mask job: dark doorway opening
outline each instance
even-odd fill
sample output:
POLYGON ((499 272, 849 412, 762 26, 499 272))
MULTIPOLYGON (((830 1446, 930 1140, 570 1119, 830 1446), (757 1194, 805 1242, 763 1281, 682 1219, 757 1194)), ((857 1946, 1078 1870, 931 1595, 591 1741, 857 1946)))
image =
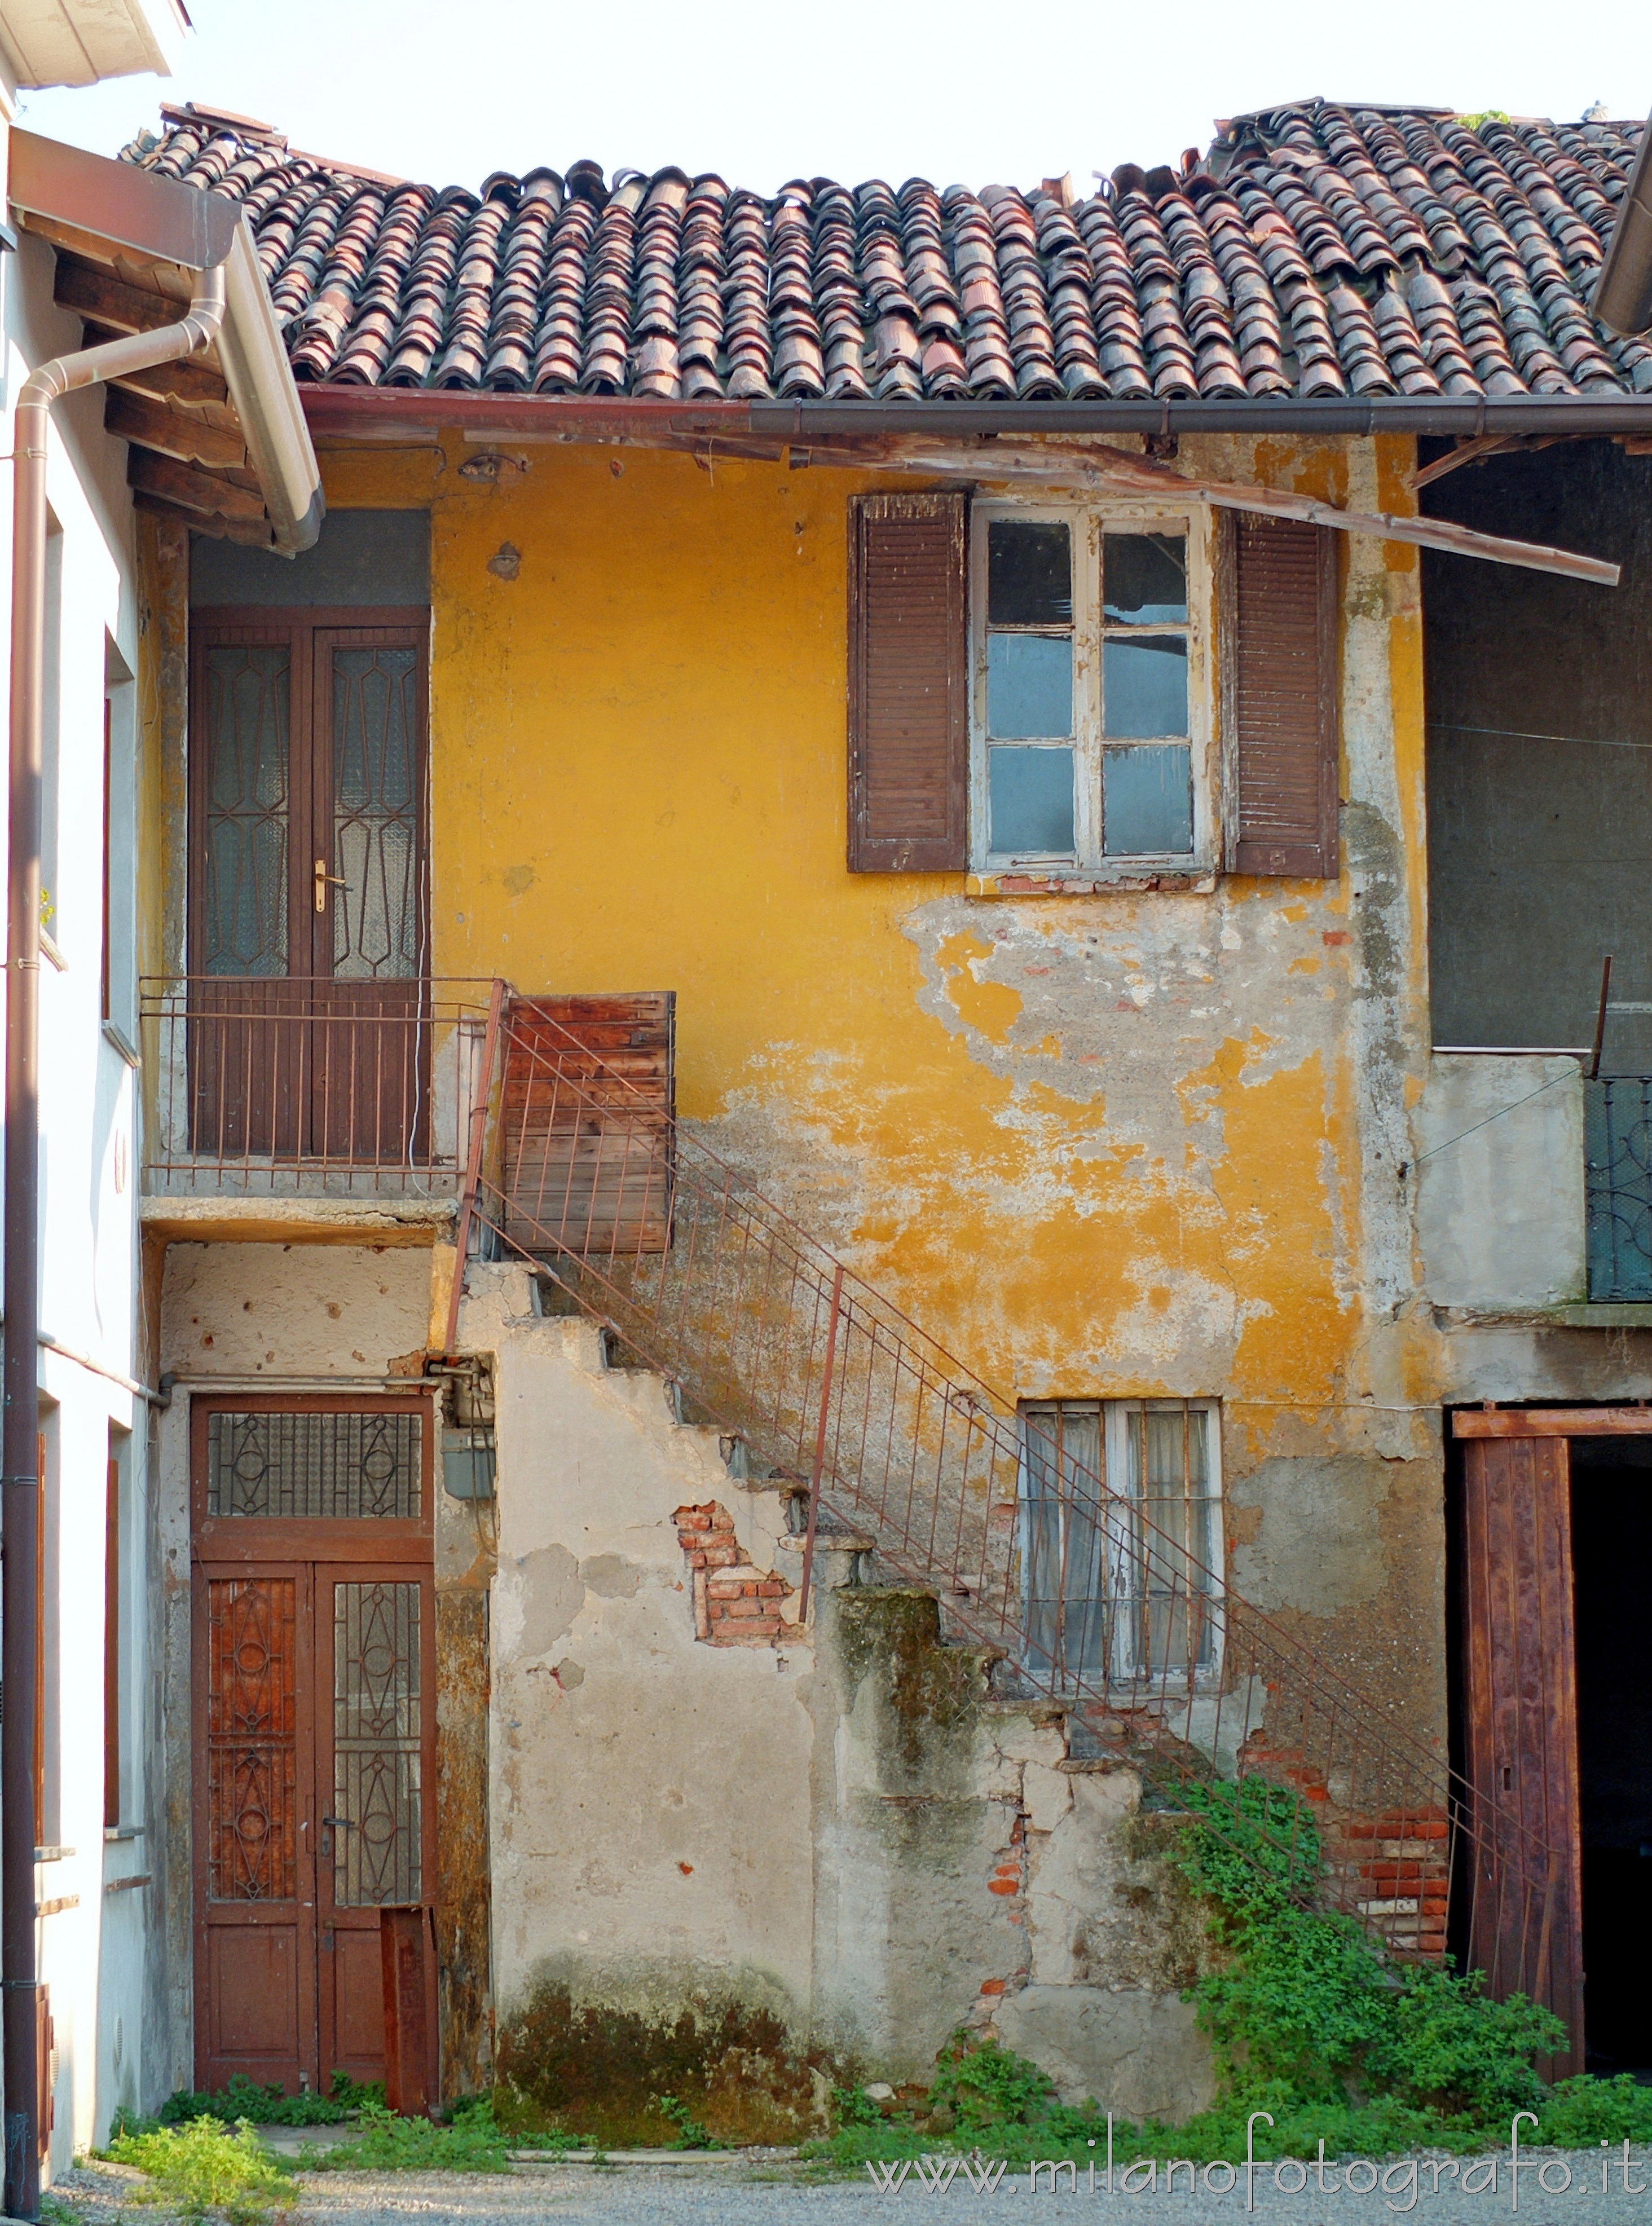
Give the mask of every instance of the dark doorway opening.
POLYGON ((1645 1575, 1652 1562, 1652 1439, 1575 1438, 1571 1445, 1579 1761, 1582 1851, 1585 2032, 1590 2070, 1652 2073, 1652 1619, 1645 1575))

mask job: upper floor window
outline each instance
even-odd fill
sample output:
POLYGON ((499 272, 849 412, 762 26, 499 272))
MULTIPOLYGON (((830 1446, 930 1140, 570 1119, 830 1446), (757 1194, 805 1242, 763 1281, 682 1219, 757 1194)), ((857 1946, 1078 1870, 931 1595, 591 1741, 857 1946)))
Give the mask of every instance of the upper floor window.
POLYGON ((1339 872, 1339 630, 1337 536, 1296 519, 1073 500, 975 502, 953 491, 855 496, 851 500, 848 862, 854 872, 974 872, 982 895, 1209 877, 1216 869, 1296 880, 1336 880, 1339 872))
POLYGON ((1197 601, 1204 582, 1189 583, 1197 545, 1188 520, 1124 520, 1077 508, 1061 512, 991 507, 980 513, 975 543, 975 764, 972 787, 972 860, 982 868, 1101 867, 1115 860, 1188 861, 1196 855, 1195 743, 1209 733, 1197 601))

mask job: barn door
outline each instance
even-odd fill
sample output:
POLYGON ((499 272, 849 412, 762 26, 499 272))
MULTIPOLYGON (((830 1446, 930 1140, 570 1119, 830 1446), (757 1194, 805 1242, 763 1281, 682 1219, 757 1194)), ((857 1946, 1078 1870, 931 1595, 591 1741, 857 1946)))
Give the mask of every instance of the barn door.
POLYGON ((1552 2008, 1568 2027, 1573 2053, 1558 2071, 1581 2070, 1584 2061, 1581 1871, 1568 1445, 1560 1436, 1470 1437, 1465 1446, 1465 1750, 1474 1809, 1469 1959, 1496 1998, 1521 1992, 1552 2008))

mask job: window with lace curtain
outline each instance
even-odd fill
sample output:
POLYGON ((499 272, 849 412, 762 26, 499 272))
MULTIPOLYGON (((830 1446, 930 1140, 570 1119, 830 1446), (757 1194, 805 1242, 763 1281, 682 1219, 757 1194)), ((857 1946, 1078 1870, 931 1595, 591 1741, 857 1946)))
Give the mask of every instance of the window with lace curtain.
POLYGON ((1213 1401, 1175 1399, 1107 1401, 1065 1399, 1022 1402, 1020 1474, 1022 1587, 1026 1615, 1029 1670, 1062 1689, 1098 1689, 1118 1682, 1182 1684, 1212 1676, 1219 1664, 1219 1633, 1212 1610, 1222 1561, 1218 1410, 1213 1401))

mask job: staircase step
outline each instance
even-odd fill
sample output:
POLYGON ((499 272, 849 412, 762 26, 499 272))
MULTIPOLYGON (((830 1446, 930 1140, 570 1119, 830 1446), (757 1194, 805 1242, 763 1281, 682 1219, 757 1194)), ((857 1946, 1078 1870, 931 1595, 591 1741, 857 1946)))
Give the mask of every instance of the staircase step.
POLYGON ((604 1366, 610 1371, 632 1373, 658 1372, 651 1363, 629 1345, 613 1330, 605 1329, 602 1332, 602 1355, 604 1366))
POLYGON ((540 1317, 546 1319, 579 1317, 583 1312, 574 1293, 551 1271, 546 1269, 534 1276, 536 1306, 540 1317))

